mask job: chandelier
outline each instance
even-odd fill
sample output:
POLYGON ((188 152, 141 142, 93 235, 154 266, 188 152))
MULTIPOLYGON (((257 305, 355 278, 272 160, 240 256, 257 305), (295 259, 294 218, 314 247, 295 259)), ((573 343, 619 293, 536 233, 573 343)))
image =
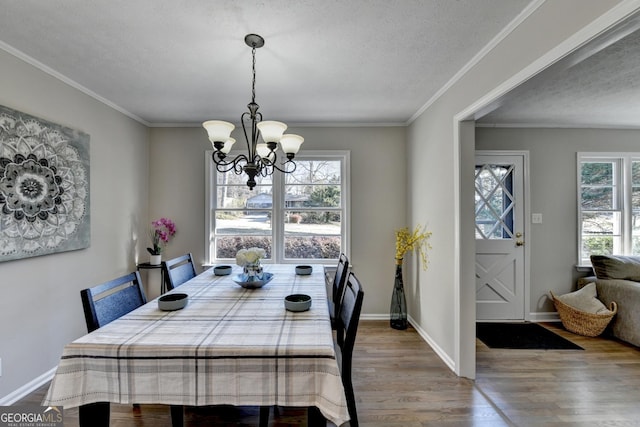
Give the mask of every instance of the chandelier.
POLYGON ((235 127, 232 123, 218 120, 212 120, 202 123, 214 148, 212 158, 218 172, 224 173, 232 171, 238 175, 244 173, 248 176, 247 185, 251 191, 256 185, 255 177, 260 176, 265 177, 273 174, 275 170, 285 173, 292 173, 296 168, 294 158, 304 140, 301 136, 293 134, 283 134, 287 127, 285 123, 274 121, 262 121, 262 114, 258 112, 259 106, 255 101, 256 62, 255 57, 256 49, 264 46, 264 39, 256 34, 249 34, 245 36, 245 42, 252 50, 252 100, 247 106, 249 111, 241 114, 241 122, 247 146, 247 153, 238 154, 235 158, 228 160, 227 156, 236 140, 230 136, 235 127), (276 151, 279 143, 286 157, 286 161, 278 164, 278 155, 276 151), (258 142, 261 136, 262 142, 258 142))

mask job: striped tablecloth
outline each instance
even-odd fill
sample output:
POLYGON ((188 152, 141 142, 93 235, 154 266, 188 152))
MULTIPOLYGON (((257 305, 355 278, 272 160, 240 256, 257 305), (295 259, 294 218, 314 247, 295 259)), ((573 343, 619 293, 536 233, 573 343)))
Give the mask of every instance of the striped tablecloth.
POLYGON ((297 276, 294 265, 266 265, 264 270, 273 274, 273 280, 260 289, 246 290, 231 280, 241 270, 236 265, 231 276, 215 276, 210 269, 172 291, 189 295, 188 305, 182 310, 167 312, 159 310, 155 300, 115 321, 66 345, 43 405, 73 407, 96 402, 147 403, 197 406, 218 404, 247 405, 317 406, 327 419, 339 426, 349 419, 345 396, 334 351, 322 265, 314 265, 312 276, 297 276), (284 310, 284 296, 294 293, 304 293, 312 296, 313 302, 310 311, 294 313, 284 310))

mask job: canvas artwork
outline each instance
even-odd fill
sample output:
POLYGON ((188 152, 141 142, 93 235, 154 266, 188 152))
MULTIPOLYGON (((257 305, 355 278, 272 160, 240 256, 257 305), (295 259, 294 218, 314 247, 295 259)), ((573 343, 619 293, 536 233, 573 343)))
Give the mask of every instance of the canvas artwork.
POLYGON ((89 135, 0 105, 0 262, 86 248, 90 246, 89 135))

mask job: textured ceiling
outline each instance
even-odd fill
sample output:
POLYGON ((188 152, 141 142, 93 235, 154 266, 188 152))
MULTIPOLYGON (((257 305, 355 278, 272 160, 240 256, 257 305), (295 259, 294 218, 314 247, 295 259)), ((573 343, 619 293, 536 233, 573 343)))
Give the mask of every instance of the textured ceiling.
POLYGON ((258 33, 266 39, 266 46, 257 51, 256 99, 265 118, 282 120, 292 124, 353 123, 406 124, 440 89, 529 4, 530 0, 135 0, 14 0, 1 3, 0 26, 0 47, 40 66, 147 124, 191 124, 214 118, 237 121, 251 97, 251 51, 243 42, 246 33, 258 33))
POLYGON ((494 105, 488 108, 490 112, 476 121, 483 126, 581 127, 640 128, 640 30, 640 17, 633 16, 610 31, 584 46, 515 89, 494 105))

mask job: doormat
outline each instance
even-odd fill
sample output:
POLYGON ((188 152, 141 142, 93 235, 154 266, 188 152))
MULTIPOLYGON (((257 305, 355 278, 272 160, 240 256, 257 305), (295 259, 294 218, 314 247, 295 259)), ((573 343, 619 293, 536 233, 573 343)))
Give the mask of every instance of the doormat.
POLYGON ((476 337, 490 348, 515 349, 534 349, 557 350, 583 350, 583 348, 564 338, 536 323, 476 323, 476 337))

